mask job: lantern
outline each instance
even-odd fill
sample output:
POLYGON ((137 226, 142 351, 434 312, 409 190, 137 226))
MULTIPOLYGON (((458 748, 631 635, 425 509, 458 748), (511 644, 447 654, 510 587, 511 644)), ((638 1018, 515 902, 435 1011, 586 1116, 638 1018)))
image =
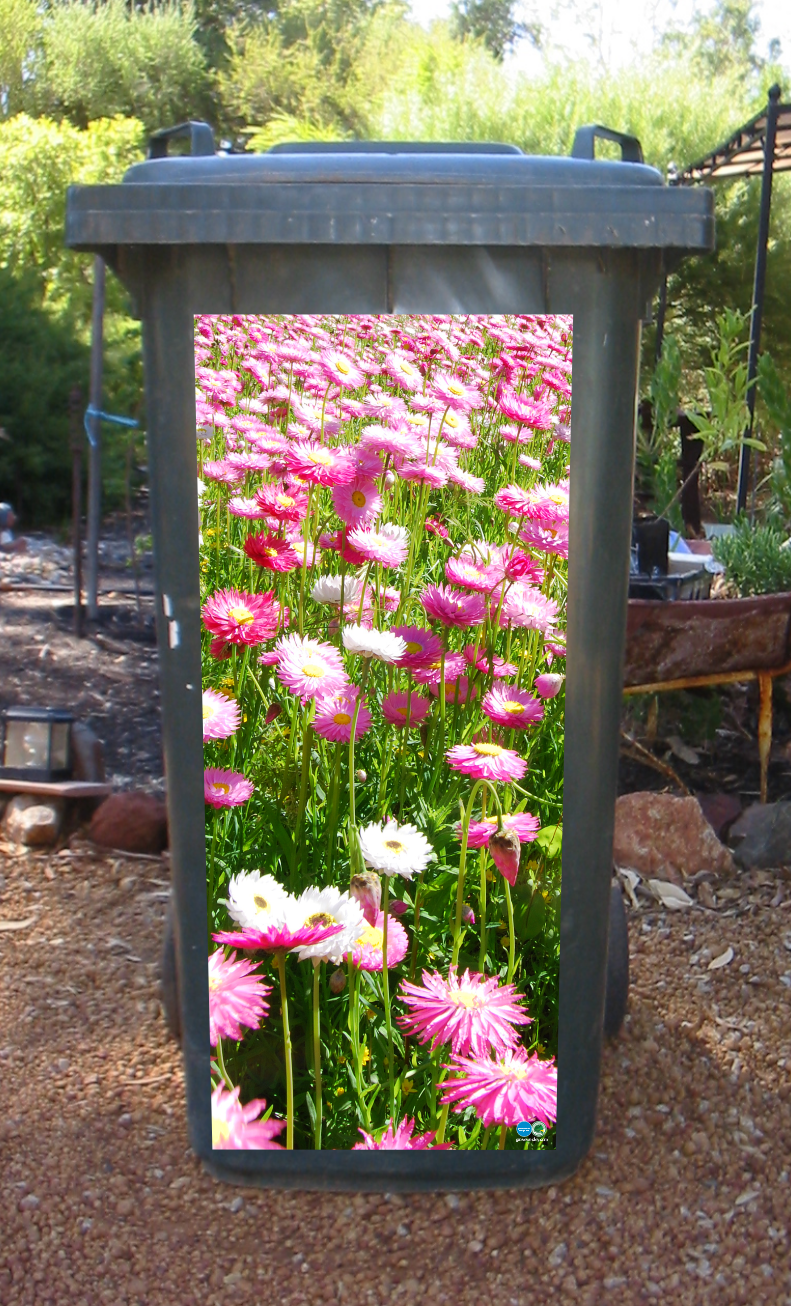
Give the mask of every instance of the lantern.
POLYGON ((2 728, 2 762, 0 773, 1 778, 48 782, 69 779, 72 773, 72 743, 71 738, 73 715, 68 709, 14 706, 6 709, 0 717, 2 728))

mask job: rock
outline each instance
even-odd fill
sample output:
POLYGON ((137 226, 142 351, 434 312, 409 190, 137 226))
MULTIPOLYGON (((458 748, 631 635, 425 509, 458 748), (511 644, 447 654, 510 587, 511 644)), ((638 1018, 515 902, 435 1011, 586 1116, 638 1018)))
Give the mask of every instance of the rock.
POLYGON ((736 861, 745 868, 767 868, 791 864, 791 801, 771 804, 754 804, 745 811, 736 823, 731 826, 729 837, 732 843, 736 844, 733 855, 736 861))
POLYGON ((683 877, 688 877, 703 869, 718 872, 731 872, 735 869, 730 851, 718 840, 695 798, 684 798, 653 792, 638 792, 617 798, 615 815, 614 860, 617 866, 632 868, 644 876, 669 879, 667 872, 668 865, 680 872, 683 877))
POLYGON ((697 898, 703 907, 712 910, 716 908, 716 898, 710 883, 707 881, 702 881, 697 887, 697 898))
POLYGON ((80 781, 97 782, 104 782, 106 776, 103 744, 91 729, 82 723, 76 721, 72 728, 73 779, 80 781))
POLYGON ((167 845, 167 811, 164 803, 152 796, 131 791, 112 795, 104 801, 95 813, 88 828, 88 837, 95 843, 101 846, 124 851, 158 855, 167 845))
POLYGON ((65 806, 63 800, 55 799, 44 802, 36 796, 21 794, 12 798, 6 809, 3 820, 6 833, 12 841, 29 846, 50 846, 56 841, 61 827, 65 806))
POLYGON ((720 792, 712 794, 698 794, 697 799, 702 811, 718 838, 722 840, 726 837, 729 827, 738 819, 742 811, 741 801, 737 795, 720 792))

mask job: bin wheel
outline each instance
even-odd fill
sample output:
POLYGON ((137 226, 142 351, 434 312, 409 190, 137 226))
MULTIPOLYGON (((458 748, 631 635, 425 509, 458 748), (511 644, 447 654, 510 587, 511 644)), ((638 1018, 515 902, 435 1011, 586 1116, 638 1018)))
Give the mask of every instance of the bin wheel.
POLYGON ((181 1042, 181 1018, 178 987, 173 903, 172 898, 168 899, 160 957, 160 978, 161 996, 164 1009, 165 1022, 169 1032, 174 1039, 181 1042))
POLYGON ((611 888, 604 1019, 604 1032, 608 1038, 615 1038, 621 1029, 626 1012, 629 986, 629 944, 626 912, 620 885, 615 881, 611 888))

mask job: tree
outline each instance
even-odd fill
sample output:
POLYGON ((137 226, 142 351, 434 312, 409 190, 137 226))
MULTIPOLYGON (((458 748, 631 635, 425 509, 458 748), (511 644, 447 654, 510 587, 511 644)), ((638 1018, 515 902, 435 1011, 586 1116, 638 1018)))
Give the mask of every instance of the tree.
POLYGON ((755 52, 755 41, 761 23, 755 12, 754 0, 717 0, 710 13, 695 12, 690 31, 671 29, 663 35, 660 45, 668 53, 684 53, 692 58, 707 75, 715 76, 737 72, 745 79, 765 65, 755 52))
POLYGON ((527 38, 536 46, 540 46, 541 32, 540 24, 536 22, 526 24, 516 19, 514 0, 452 0, 450 26, 452 35, 462 40, 469 37, 480 40, 500 63, 505 55, 519 40, 527 38))
POLYGON ((42 17, 34 0, 0 0, 0 117, 9 117, 19 112, 25 107, 26 89, 34 70, 41 43, 42 17))

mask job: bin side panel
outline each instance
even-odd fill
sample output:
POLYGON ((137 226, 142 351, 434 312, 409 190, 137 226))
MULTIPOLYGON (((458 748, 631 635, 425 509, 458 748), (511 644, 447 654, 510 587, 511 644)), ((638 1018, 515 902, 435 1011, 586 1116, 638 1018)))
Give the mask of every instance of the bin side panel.
MULTIPOLYGON (((200 1154, 211 1148, 208 1018, 206 864, 201 699, 200 613, 199 609, 197 467, 195 429, 193 300, 195 261, 183 251, 148 252, 143 279, 145 290, 143 335, 154 556, 156 560, 157 615, 163 721, 163 739, 177 944, 176 955, 190 1140, 200 1154)), ((211 257, 204 259, 207 280, 218 270, 211 257)))
MULTIPOLYGON (((228 257, 234 272, 235 303, 232 310, 244 313, 298 313, 323 311, 316 306, 331 304, 333 313, 381 313, 387 311, 388 254, 386 247, 323 245, 290 246, 268 245, 228 247, 228 257)), ((218 312, 215 307, 195 311, 218 312)))
POLYGON ((632 507, 635 413, 641 310, 646 287, 645 268, 636 252, 550 256, 548 310, 574 313, 574 384, 572 418, 568 656, 564 782, 564 829, 560 960, 559 1105, 558 1146, 584 1155, 593 1140, 601 1048, 613 834, 632 507), (573 1063, 573 1079, 562 1069, 573 1063))
POLYGON ((541 251, 524 249, 474 246, 394 246, 390 256, 390 311, 397 313, 469 313, 492 314, 523 312, 525 305, 543 305, 541 251))

